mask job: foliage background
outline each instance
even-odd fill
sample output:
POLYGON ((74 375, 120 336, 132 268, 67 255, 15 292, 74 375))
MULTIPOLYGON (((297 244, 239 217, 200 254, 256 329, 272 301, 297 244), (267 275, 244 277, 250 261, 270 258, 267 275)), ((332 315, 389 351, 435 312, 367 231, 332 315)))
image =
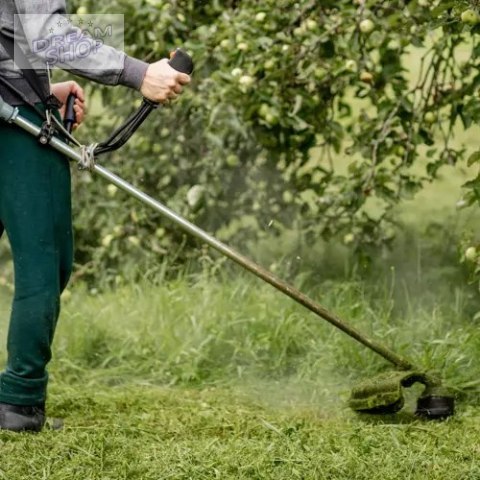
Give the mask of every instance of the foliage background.
MULTIPOLYGON (((454 137, 477 123, 479 111, 478 26, 461 20, 462 11, 479 8, 475 1, 324 1, 206 1, 118 0, 106 2, 79 0, 68 3, 72 12, 124 12, 128 54, 154 62, 181 44, 195 57, 196 67, 193 84, 174 105, 155 112, 124 149, 101 160, 105 165, 221 239, 257 256, 268 249, 267 260, 275 270, 275 257, 286 253, 289 247, 273 238, 293 238, 291 249, 303 258, 324 240, 342 243, 365 265, 404 228, 399 212, 403 203, 412 198, 447 167, 469 160, 472 165, 480 158, 475 148, 467 148, 454 137)), ((182 269, 189 257, 209 268, 211 257, 179 229, 103 182, 79 174, 75 176, 76 277, 118 284, 141 275, 158 275, 166 256, 182 269)), ((87 122, 78 133, 85 142, 102 139, 140 103, 138 92, 86 83, 92 108, 87 122)), ((478 201, 478 179, 468 182, 458 205, 463 208, 478 201)), ((284 273, 293 275, 309 265, 310 258, 302 262, 289 262, 284 273)), ((461 249, 477 241, 474 232, 459 241, 461 249)))
MULTIPOLYGON (((453 165, 472 153, 451 143, 457 127, 468 128, 479 118, 477 27, 466 24, 459 19, 468 2, 375 1, 217 2, 118 1, 72 3, 93 12, 122 11, 126 19, 126 44, 131 55, 152 61, 181 44, 196 58, 194 82, 177 103, 154 114, 126 148, 103 162, 206 230, 245 248, 273 235, 294 232, 302 245, 311 246, 322 238, 340 240, 365 254, 395 238, 396 206, 419 191, 445 165, 453 165)), ((118 265, 145 263, 151 267, 160 255, 178 255, 182 260, 191 253, 192 240, 111 188, 105 195, 105 185, 85 177, 76 184, 77 261, 85 267, 80 273, 101 272, 118 281, 118 265)), ((101 102, 82 133, 85 139, 102 138, 111 128, 111 119, 122 120, 138 102, 138 93, 94 85, 92 91, 101 92, 101 102)), ((464 204, 476 201, 476 180, 466 189, 464 204)))

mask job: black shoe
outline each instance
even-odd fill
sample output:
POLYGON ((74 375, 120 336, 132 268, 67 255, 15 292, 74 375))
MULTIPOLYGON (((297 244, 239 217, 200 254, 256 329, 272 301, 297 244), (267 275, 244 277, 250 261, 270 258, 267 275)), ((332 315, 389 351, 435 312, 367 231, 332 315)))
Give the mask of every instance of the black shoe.
POLYGON ((45 406, 20 406, 3 403, 0 402, 0 430, 6 430, 19 432, 24 431, 37 432, 41 431, 45 423, 45 406))

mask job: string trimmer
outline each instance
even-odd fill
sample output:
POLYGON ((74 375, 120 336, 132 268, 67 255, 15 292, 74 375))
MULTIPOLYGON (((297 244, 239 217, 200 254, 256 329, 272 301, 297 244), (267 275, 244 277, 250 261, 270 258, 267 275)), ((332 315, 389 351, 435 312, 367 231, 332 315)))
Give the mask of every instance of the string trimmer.
MULTIPOLYGON (((378 376, 362 383, 352 390, 349 406, 357 412, 384 414, 398 412, 404 405, 403 389, 417 383, 423 384, 425 388, 417 403, 417 414, 429 419, 444 418, 454 414, 454 399, 442 385, 440 379, 416 367, 409 361, 378 341, 368 337, 308 297, 297 289, 180 216, 164 205, 133 186, 105 168, 95 163, 99 154, 118 148, 125 143, 132 134, 156 106, 146 100, 137 112, 105 142, 87 148, 83 147, 80 152, 56 136, 48 138, 42 137, 42 129, 20 115, 18 109, 8 104, 0 98, 0 119, 16 125, 48 144, 84 168, 88 168, 111 183, 152 208, 187 232, 238 264, 312 312, 328 322, 391 363, 396 367, 396 371, 378 376)), ((193 69, 192 60, 179 49, 170 62, 173 67, 180 71, 190 74, 193 69)), ((73 102, 69 101, 66 122, 70 125, 74 124, 73 102)))

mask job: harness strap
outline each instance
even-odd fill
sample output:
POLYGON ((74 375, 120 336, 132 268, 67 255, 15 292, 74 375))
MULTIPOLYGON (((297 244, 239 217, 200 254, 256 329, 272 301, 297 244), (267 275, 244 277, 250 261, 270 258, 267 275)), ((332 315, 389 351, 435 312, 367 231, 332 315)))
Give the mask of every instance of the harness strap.
MULTIPOLYGON (((0 43, 13 61, 17 60, 20 65, 20 69, 24 77, 32 89, 40 99, 45 106, 47 110, 52 110, 60 108, 63 104, 52 94, 43 88, 43 84, 38 74, 31 64, 26 55, 14 40, 14 38, 6 35, 5 30, 0 30, 0 43)), ((18 95, 18 90, 13 87, 6 79, 3 79, 3 83, 8 86, 14 93, 18 95)), ((22 101, 26 100, 24 95, 18 96, 22 101)), ((32 106, 31 102, 25 102, 27 103, 32 106)))

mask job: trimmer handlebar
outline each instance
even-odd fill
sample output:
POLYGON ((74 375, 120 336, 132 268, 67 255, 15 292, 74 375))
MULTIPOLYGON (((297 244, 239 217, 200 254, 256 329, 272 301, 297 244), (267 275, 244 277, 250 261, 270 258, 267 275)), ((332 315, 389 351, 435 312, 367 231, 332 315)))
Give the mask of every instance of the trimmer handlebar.
POLYGON ((192 57, 183 50, 178 48, 170 55, 169 65, 176 70, 187 75, 191 75, 194 69, 194 65, 192 57))
MULTIPOLYGON (((153 110, 158 107, 159 104, 144 98, 142 104, 136 112, 118 129, 104 142, 98 145, 95 154, 97 155, 118 149, 126 143, 126 142, 144 121, 153 110)), ((193 72, 194 67, 193 58, 184 51, 178 47, 170 56, 169 65, 176 70, 189 75, 193 72)), ((67 107, 64 122, 65 127, 70 134, 75 123, 76 119, 73 107, 75 102, 75 94, 70 94, 67 100, 67 107)))

